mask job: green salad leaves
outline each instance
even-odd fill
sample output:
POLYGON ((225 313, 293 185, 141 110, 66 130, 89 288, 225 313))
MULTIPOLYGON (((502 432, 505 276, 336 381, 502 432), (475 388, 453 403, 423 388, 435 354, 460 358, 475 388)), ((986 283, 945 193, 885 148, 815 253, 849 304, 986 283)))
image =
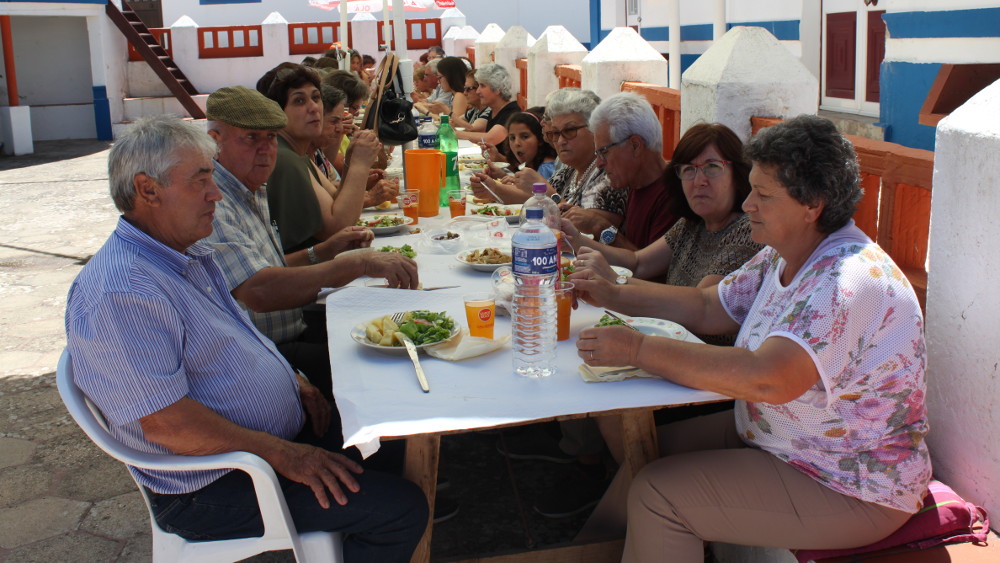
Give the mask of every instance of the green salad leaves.
POLYGON ((425 310, 408 311, 404 316, 404 321, 399 324, 399 331, 405 334, 417 345, 439 342, 448 338, 455 326, 454 320, 443 312, 437 313, 425 310))

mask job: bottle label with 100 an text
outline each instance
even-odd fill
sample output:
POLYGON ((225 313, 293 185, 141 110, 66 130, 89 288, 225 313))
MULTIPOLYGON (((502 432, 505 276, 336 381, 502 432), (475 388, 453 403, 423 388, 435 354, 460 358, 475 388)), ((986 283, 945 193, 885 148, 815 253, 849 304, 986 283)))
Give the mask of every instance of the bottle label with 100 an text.
POLYGON ((555 274, 557 270, 558 258, 557 248, 553 246, 541 248, 527 248, 514 246, 512 249, 512 254, 513 270, 516 275, 545 275, 550 276, 555 274))

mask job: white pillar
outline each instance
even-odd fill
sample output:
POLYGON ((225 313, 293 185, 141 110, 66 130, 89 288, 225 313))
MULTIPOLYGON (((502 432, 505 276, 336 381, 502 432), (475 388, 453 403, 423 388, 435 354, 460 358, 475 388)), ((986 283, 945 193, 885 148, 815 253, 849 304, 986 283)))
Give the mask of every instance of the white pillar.
POLYGON ((378 53, 378 48, 379 42, 377 26, 378 21, 371 13, 358 13, 352 18, 351 25, 351 30, 353 37, 352 45, 355 50, 362 54, 369 54, 375 57, 378 53))
MULTIPOLYGON (((467 25, 467 20, 464 14, 457 8, 448 8, 440 15, 440 28, 443 36, 446 36, 451 29, 461 29, 467 25)), ((459 53, 455 53, 448 50, 442 43, 442 47, 444 48, 447 55, 452 56, 464 56, 465 52, 459 53)))
POLYGON ((506 33, 501 27, 494 23, 490 23, 483 30, 475 42, 475 61, 477 67, 494 62, 494 51, 496 46, 506 33))
POLYGON ((565 64, 581 64, 588 51, 564 26, 556 25, 547 28, 535 43, 528 51, 528 84, 527 101, 528 107, 544 105, 547 94, 558 88, 558 79, 555 74, 555 66, 565 64))
POLYGON ((662 85, 666 85, 668 77, 668 65, 660 53, 647 42, 634 30, 628 27, 620 27, 615 29, 588 54, 581 60, 582 72, 582 87, 593 91, 603 98, 619 93, 622 81, 638 81, 662 85))
POLYGON ((688 68, 683 76, 681 91, 682 105, 681 134, 697 122, 717 122, 728 126, 744 141, 750 137, 750 118, 756 116, 789 118, 803 113, 814 114, 818 111, 818 81, 802 63, 764 28, 736 26, 716 42, 688 68))
POLYGON ((513 101, 516 101, 516 95, 520 93, 520 71, 515 67, 516 59, 527 57, 528 50, 535 42, 535 38, 521 26, 512 26, 497 44, 494 51, 495 55, 495 62, 503 66, 509 73, 511 77, 513 101))
MULTIPOLYGON (((263 61, 266 67, 265 72, 281 63, 289 60, 289 49, 288 22, 279 12, 271 12, 264 20, 261 25, 261 39, 263 50, 263 61)), ((253 84, 264 72, 250 80, 253 84)), ((296 56, 293 62, 299 62, 300 57, 296 56)), ((198 67, 209 68, 204 63, 198 67)))
POLYGON ((385 45, 385 50, 389 51, 392 40, 391 17, 391 13, 388 0, 382 0, 383 10, 383 34, 379 39, 382 45, 385 45))
POLYGON ((30 106, 5 106, 0 108, 0 131, 2 131, 3 147, 3 154, 10 155, 21 155, 33 153, 33 137, 31 129, 30 106))
POLYGON ((930 229, 928 288, 926 304, 927 399, 931 431, 927 438, 936 476, 970 500, 996 514, 1000 513, 1000 419, 997 401, 1000 396, 997 337, 1000 332, 1000 295, 994 281, 1000 258, 993 250, 993 241, 1000 239, 1000 224, 994 215, 1000 207, 1000 192, 996 188, 996 178, 1000 176, 1000 117, 996 109, 1000 103, 1000 82, 994 82, 937 124, 930 229))
MULTIPOLYGON (((340 43, 343 48, 350 48, 350 35, 348 29, 347 0, 340 2, 339 8, 340 26, 340 43)), ((349 59, 348 62, 348 67, 345 67, 342 60, 341 69, 346 70, 349 68, 349 59)))
POLYGON ((681 55, 680 44, 681 40, 680 11, 680 0, 668 0, 667 5, 667 12, 669 20, 668 28, 669 38, 669 87, 676 89, 680 89, 681 79, 681 55))
POLYGON ((717 41, 725 34, 726 30, 727 17, 726 12, 726 0, 714 0, 713 36, 713 40, 717 41))
POLYGON ((413 89, 413 61, 409 58, 407 48, 407 27, 405 21, 405 15, 401 0, 393 7, 394 27, 394 35, 396 48, 395 52, 399 60, 399 66, 403 88, 408 95, 413 89))

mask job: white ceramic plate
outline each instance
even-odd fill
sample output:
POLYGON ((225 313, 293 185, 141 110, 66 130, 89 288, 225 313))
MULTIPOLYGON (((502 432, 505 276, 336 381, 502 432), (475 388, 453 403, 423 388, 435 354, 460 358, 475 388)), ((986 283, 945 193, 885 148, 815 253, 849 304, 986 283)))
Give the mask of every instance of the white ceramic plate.
POLYGON ((492 215, 486 215, 479 213, 479 210, 488 206, 494 206, 510 212, 510 214, 505 216, 509 224, 519 224, 520 220, 521 204, 500 205, 498 204, 485 204, 483 205, 476 205, 471 207, 470 215, 474 216, 492 218, 497 217, 492 215))
MULTIPOLYGON (((401 345, 397 346, 381 346, 368 340, 366 336, 366 326, 380 316, 354 326, 351 330, 350 335, 353 340, 362 346, 385 353, 403 355, 407 354, 405 347, 401 345)), ((456 321, 448 337, 441 341, 426 344, 416 345, 416 350, 421 351, 427 347, 450 341, 460 332, 460 327, 456 321)))
POLYGON ((618 275, 623 275, 629 278, 633 277, 633 273, 630 269, 622 267, 616 266, 611 266, 612 270, 618 275))
POLYGON ((619 315, 629 324, 633 326, 645 335, 660 336, 680 340, 684 340, 688 333, 687 329, 677 323, 663 319, 642 317, 630 317, 619 315))
POLYGON ((413 223, 413 218, 397 214, 378 214, 380 215, 365 216, 360 218, 364 221, 374 221, 381 217, 396 217, 402 219, 402 223, 394 226, 376 227, 368 227, 376 235, 381 235, 394 233, 413 223))
MULTIPOLYGON (((511 262, 496 264, 474 264, 467 261, 467 256, 477 250, 483 250, 487 248, 497 248, 499 247, 482 247, 470 249, 456 254, 456 260, 476 270, 491 272, 502 266, 511 266, 511 262)), ((510 255, 510 250, 504 250, 503 248, 499 248, 499 250, 504 253, 510 255)))

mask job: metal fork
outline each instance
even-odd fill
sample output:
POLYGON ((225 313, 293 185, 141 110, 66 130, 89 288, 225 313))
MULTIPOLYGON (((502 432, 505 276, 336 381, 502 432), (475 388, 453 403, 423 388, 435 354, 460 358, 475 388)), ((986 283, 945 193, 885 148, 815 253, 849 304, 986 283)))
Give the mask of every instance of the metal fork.
MULTIPOLYGON (((415 345, 411 339, 401 332, 396 331, 402 341, 416 372, 417 378, 422 390, 426 393, 430 391, 428 382, 419 361, 418 354, 415 345)), ((405 313, 394 313, 390 319, 398 325, 403 322, 405 313)))
POLYGON ((613 312, 606 309, 605 308, 604 313, 617 320, 621 322, 628 328, 636 332, 642 332, 634 326, 628 323, 621 317, 613 312))

